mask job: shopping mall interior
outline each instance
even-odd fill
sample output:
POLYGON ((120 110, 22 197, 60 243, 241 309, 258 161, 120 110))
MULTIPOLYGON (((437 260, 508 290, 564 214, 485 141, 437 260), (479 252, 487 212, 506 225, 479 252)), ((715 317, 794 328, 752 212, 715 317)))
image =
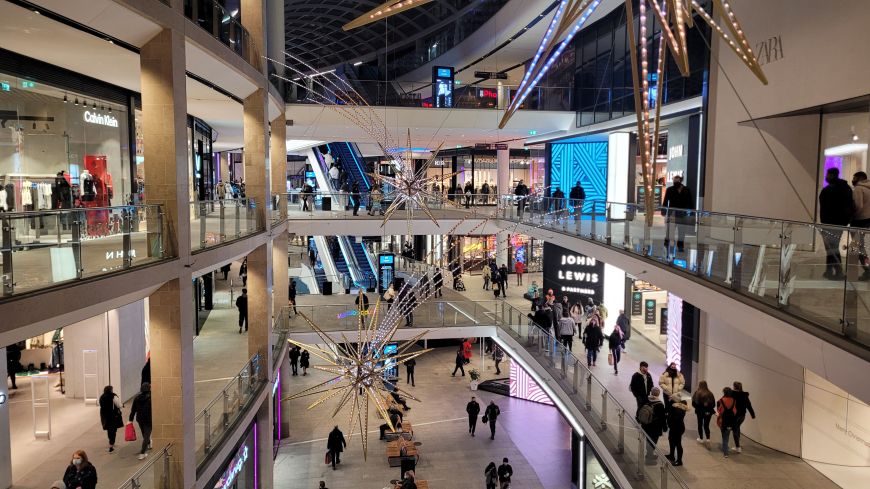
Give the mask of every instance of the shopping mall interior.
POLYGON ((0 489, 412 489, 416 488, 583 489, 864 489, 870 479, 870 341, 870 180, 867 176, 870 135, 870 9, 864 0, 387 0, 0 0, 0 375, 0 489))

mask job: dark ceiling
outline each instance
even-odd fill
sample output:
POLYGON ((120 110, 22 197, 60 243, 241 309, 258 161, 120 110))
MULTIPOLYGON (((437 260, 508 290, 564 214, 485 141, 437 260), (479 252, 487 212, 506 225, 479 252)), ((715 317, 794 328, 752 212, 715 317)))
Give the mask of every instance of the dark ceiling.
POLYGON ((368 55, 383 49, 389 44, 390 52, 418 37, 428 29, 450 18, 467 6, 479 0, 438 0, 371 24, 346 32, 342 30, 342 26, 370 10, 382 4, 384 0, 285 0, 285 49, 317 69, 321 69, 343 63, 353 63, 368 55))

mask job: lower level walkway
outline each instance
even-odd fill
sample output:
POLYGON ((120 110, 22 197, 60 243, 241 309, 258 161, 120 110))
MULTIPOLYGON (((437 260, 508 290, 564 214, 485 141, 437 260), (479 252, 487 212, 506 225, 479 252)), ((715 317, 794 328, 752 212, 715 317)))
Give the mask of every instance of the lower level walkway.
MULTIPOLYGON (((570 485, 571 451, 571 429, 554 407, 511 398, 487 392, 470 390, 468 377, 451 376, 455 349, 446 346, 419 357, 415 373, 416 387, 407 386, 403 367, 399 386, 410 391, 423 402, 408 401, 411 410, 404 412, 405 419, 412 423, 415 441, 420 441, 417 478, 427 480, 432 489, 469 488, 484 487, 484 469, 491 460, 500 466, 502 457, 507 457, 514 470, 513 487, 528 489, 567 489, 570 485), (490 440, 488 427, 478 421, 476 437, 469 436, 465 406, 473 394, 484 409, 491 399, 499 406, 502 414, 498 419, 495 440, 490 440)), ((297 399, 289 402, 290 437, 283 441, 275 462, 274 484, 276 489, 313 489, 322 479, 330 489, 382 488, 388 486, 390 480, 399 478, 399 467, 389 468, 385 455, 385 443, 378 439, 380 421, 373 412, 369 422, 368 458, 364 459, 359 435, 349 436, 344 411, 331 419, 334 403, 328 402, 312 410, 305 409, 316 397, 297 399), (324 464, 327 434, 336 424, 344 431, 348 444, 337 471, 324 464)), ((309 368, 309 375, 293 377, 291 394, 328 379, 329 374, 309 368)), ((491 361, 487 361, 483 379, 496 378, 491 361)), ((477 354, 471 364, 479 368, 477 354)), ((503 365, 501 378, 507 375, 503 365)))

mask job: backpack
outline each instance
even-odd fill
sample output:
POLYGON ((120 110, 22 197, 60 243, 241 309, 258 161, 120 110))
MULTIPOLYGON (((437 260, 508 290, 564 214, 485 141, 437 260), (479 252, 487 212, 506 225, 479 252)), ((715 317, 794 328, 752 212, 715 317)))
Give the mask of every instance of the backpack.
POLYGON ((722 428, 726 421, 728 426, 732 426, 737 414, 736 401, 732 398, 726 398, 724 397, 717 403, 721 410, 716 422, 718 427, 722 428), (731 403, 730 408, 725 405, 725 399, 730 399, 731 403))
POLYGON ((638 412, 637 419, 642 425, 646 425, 650 424, 654 421, 655 417, 655 413, 653 403, 648 403, 643 405, 638 412))

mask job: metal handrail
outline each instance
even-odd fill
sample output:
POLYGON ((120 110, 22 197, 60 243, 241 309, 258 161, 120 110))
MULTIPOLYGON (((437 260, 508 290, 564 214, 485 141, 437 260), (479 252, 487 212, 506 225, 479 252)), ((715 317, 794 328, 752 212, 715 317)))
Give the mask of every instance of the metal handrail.
POLYGON ((170 468, 172 443, 170 443, 151 456, 148 461, 131 476, 119 486, 119 489, 139 489, 144 486, 140 481, 143 475, 154 468, 159 461, 163 462, 161 483, 152 485, 153 488, 167 489, 171 488, 171 472, 170 468))

